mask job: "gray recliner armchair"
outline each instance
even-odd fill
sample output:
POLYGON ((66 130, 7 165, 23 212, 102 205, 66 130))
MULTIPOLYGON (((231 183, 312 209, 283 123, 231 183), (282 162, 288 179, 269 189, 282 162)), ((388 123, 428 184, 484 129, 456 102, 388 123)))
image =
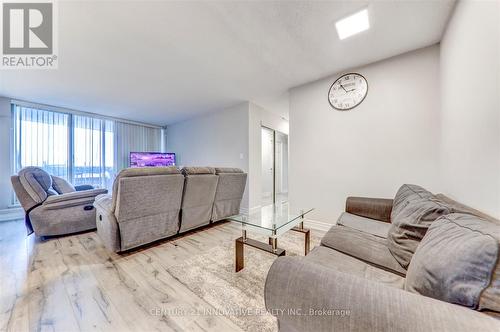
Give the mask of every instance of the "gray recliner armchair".
POLYGON ((18 199, 26 214, 26 224, 29 235, 33 232, 39 236, 51 236, 69 234, 89 230, 96 228, 95 219, 95 211, 93 204, 96 196, 107 193, 107 189, 95 189, 91 186, 79 186, 75 187, 62 178, 51 175, 39 167, 27 167, 20 170, 18 174, 11 176, 11 181, 18 199))

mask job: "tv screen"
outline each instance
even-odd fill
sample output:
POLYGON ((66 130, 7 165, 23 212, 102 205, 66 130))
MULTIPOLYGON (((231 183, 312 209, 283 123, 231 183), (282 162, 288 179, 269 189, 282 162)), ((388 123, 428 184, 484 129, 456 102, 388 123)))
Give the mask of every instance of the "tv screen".
POLYGON ((130 167, 156 167, 171 166, 175 166, 175 153, 148 152, 130 152, 130 167))

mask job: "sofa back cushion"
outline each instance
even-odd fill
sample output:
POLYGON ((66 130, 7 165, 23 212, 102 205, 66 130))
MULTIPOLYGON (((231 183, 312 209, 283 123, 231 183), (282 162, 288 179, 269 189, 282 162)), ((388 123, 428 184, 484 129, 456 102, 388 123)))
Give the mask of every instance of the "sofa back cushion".
POLYGON ((418 247, 409 266, 406 278, 405 290, 441 300, 479 310, 489 310, 500 312, 500 264, 499 260, 500 244, 500 225, 470 214, 454 213, 440 218, 433 223, 418 247))
POLYGON ((122 178, 127 178, 145 176, 164 175, 177 174, 181 174, 180 170, 176 167, 173 166, 169 167, 150 167, 128 168, 124 169, 119 172, 116 177, 113 184, 112 193, 112 198, 113 196, 111 211, 115 213, 117 202, 119 185, 122 178))
POLYGON ((29 166, 31 167, 26 167, 20 170, 18 174, 20 182, 26 191, 33 201, 37 203, 41 203, 46 200, 49 194, 55 194, 50 191, 52 186, 52 178, 47 172, 42 169, 38 167, 33 167, 29 166))
POLYGON ((450 210, 453 210, 453 212, 457 212, 474 215, 487 220, 494 223, 500 223, 500 220, 489 215, 483 212, 466 205, 460 202, 454 200, 447 196, 443 194, 436 194, 435 196, 439 201, 448 206, 450 210))
POLYGON ((172 211, 180 211, 184 181, 184 177, 180 174, 173 174, 171 175, 155 175, 132 177, 121 177, 116 198, 116 204, 115 215, 119 223, 129 220, 143 218, 149 216, 153 216, 172 211))
POLYGON ((387 239, 387 244, 391 253, 403 268, 407 268, 414 253, 420 241, 424 236, 432 222, 441 216, 450 213, 449 208, 438 200, 428 191, 418 186, 405 184, 399 190, 394 199, 394 206, 391 215, 391 227, 387 239))
POLYGON ((184 176, 179 173, 177 174, 167 174, 140 176, 126 176, 120 177, 116 197, 116 207, 114 213, 119 226, 120 234, 120 248, 123 251, 170 236, 175 235, 179 229, 179 214, 181 205, 184 183, 184 176))
POLYGON ((52 188, 59 194, 64 194, 74 192, 76 191, 75 187, 63 178, 55 176, 51 176, 52 178, 52 188))
POLYGON ((246 186, 247 174, 240 169, 236 168, 215 168, 217 176, 218 174, 218 179, 211 219, 213 221, 218 221, 239 213, 241 203, 246 186))
POLYGON ((185 167, 181 169, 182 174, 186 175, 185 176, 189 175, 204 174, 215 174, 215 168, 211 167, 185 167))
POLYGON ((216 167, 215 170, 216 174, 231 173, 244 173, 244 171, 243 170, 239 168, 223 167, 216 167))
POLYGON ((38 203, 29 195, 27 191, 21 183, 20 181, 20 177, 18 175, 14 175, 12 176, 11 177, 11 182, 16 195, 21 205, 25 212, 26 212, 40 203, 38 203))
POLYGON ((185 175, 184 190, 181 209, 181 219, 180 232, 184 232, 210 223, 217 185, 219 177, 215 173, 214 168, 208 167, 184 167, 181 172, 185 175))
POLYGON ((425 189, 417 185, 409 184, 403 184, 398 190, 393 201, 393 205, 391 213, 391 222, 393 222, 402 211, 412 202, 425 198, 429 198, 433 196, 433 194, 425 189))

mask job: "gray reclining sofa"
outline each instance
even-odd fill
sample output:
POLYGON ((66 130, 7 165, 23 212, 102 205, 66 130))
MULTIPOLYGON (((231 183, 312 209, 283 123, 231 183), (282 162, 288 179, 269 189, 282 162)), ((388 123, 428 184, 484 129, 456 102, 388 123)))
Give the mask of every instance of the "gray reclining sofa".
POLYGON ((27 167, 20 170, 18 174, 11 176, 11 181, 18 199, 26 214, 26 223, 29 234, 34 231, 37 236, 55 236, 96 229, 95 216, 96 212, 93 205, 96 196, 107 193, 107 189, 95 189, 91 186, 74 186, 62 178, 56 176, 52 176, 39 167, 27 167))
POLYGON ((394 199, 380 199, 351 197, 347 199, 346 210, 323 238, 320 246, 311 251, 306 257, 280 257, 273 264, 266 279, 265 292, 266 308, 277 317, 280 331, 294 332, 361 331, 500 331, 500 225, 499 221, 441 195, 434 195, 421 187, 413 185, 402 185, 394 199))
POLYGON ((94 205, 97 209, 96 220, 98 234, 108 249, 115 252, 121 252, 165 238, 201 227, 239 213, 240 206, 245 188, 247 175, 242 170, 231 168, 187 167, 180 170, 175 167, 160 167, 156 168, 131 168, 122 170, 117 176, 114 182, 112 195, 102 195, 97 197, 94 205))

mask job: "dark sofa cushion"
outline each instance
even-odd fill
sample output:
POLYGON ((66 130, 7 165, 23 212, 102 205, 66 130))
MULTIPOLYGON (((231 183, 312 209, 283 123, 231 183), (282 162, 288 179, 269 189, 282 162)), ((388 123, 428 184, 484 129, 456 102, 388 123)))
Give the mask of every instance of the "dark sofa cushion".
POLYGON ((417 249, 409 266, 405 288, 409 291, 452 303, 459 304, 474 309, 500 312, 500 264, 499 260, 500 248, 500 225, 469 214, 454 213, 440 218, 433 223, 417 249))
POLYGON ((386 243, 386 239, 379 237, 348 227, 335 225, 326 233, 321 242, 322 245, 359 259, 365 262, 397 274, 403 276, 406 274, 406 270, 402 268, 389 251, 386 243))
POLYGON ((419 243, 424 236, 431 223, 441 216, 451 213, 449 207, 438 200, 429 192, 418 186, 405 184, 399 190, 394 200, 394 207, 391 216, 391 227, 387 239, 387 244, 391 253, 401 266, 406 269, 410 263, 412 257, 419 243))
POLYGON ((393 205, 391 213, 391 222, 396 219, 401 212, 412 202, 425 198, 429 198, 433 197, 433 194, 425 189, 417 185, 409 184, 403 184, 398 190, 393 201, 393 205))
POLYGON ((403 268, 407 268, 415 251, 421 240, 425 235, 429 227, 437 218, 450 213, 448 207, 435 200, 429 199, 423 199, 409 204, 406 208, 392 224, 387 239, 388 248, 394 257, 400 264, 403 268))

